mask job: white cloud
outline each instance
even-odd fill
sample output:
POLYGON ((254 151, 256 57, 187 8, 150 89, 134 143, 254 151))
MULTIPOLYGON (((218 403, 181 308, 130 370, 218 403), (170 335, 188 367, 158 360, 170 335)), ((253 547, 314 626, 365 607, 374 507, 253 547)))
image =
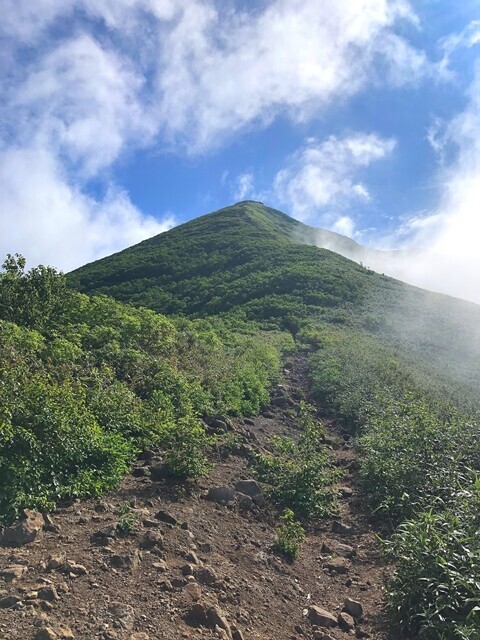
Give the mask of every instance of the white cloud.
POLYGON ((438 181, 441 186, 440 203, 436 211, 411 217, 391 236, 376 241, 386 247, 397 246, 402 242, 408 253, 387 262, 373 262, 370 266, 406 281, 426 288, 460 297, 480 303, 480 253, 479 248, 480 226, 480 62, 467 94, 468 102, 466 109, 445 125, 445 131, 442 137, 442 147, 448 144, 457 150, 454 160, 448 165, 439 167, 438 181))
POLYGON ((27 78, 18 86, 11 90, 8 108, 4 110, 4 117, 15 130, 17 144, 35 144, 67 156, 89 174, 94 175, 102 168, 110 165, 119 155, 127 143, 135 138, 137 146, 147 137, 151 137, 153 128, 150 124, 139 96, 143 81, 131 68, 127 60, 104 48, 89 35, 79 35, 54 49, 33 65, 27 78))
POLYGON ((160 222, 139 212, 130 201, 127 194, 112 186, 103 200, 99 201, 87 195, 70 183, 54 157, 45 150, 31 149, 12 149, 0 153, 0 255, 17 252, 23 253, 28 259, 30 264, 45 263, 67 270, 119 250, 124 247, 166 230, 175 224, 172 216, 160 222))
POLYGON ((232 198, 236 201, 242 201, 253 195, 254 189, 254 177, 251 172, 247 172, 240 175, 236 180, 236 187, 232 198))
POLYGON ((342 235, 349 237, 353 237, 355 233, 355 224, 352 218, 348 216, 340 216, 331 227, 331 230, 342 235))
POLYGON ((303 220, 313 219, 332 228, 343 218, 343 213, 335 216, 330 213, 348 207, 356 201, 367 201, 371 198, 368 189, 357 177, 359 173, 373 163, 391 154, 395 146, 395 140, 382 138, 374 134, 357 133, 339 138, 334 135, 323 141, 308 139, 304 147, 298 150, 288 159, 287 166, 276 175, 273 188, 274 199, 287 207, 292 214, 303 220))
POLYGON ((269 122, 281 113, 299 121, 321 111, 335 100, 344 100, 376 79, 375 64, 379 61, 393 84, 405 84, 417 80, 431 71, 424 54, 416 50, 392 31, 399 20, 417 22, 408 2, 381 0, 330 0, 320 3, 315 0, 274 0, 261 12, 246 14, 218 12, 212 3, 200 3, 193 0, 185 6, 181 18, 165 38, 159 81, 161 119, 172 137, 182 136, 189 148, 198 151, 217 145, 236 132, 245 127, 269 122))

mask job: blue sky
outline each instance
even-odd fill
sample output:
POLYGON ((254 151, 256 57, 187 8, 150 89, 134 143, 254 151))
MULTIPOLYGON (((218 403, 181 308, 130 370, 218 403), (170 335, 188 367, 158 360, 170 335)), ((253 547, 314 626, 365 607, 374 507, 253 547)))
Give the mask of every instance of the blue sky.
POLYGON ((407 281, 480 302, 480 254, 478 244, 480 197, 480 1, 408 0, 65 0, 0 0, 3 19, 0 25, 0 252, 22 252, 31 264, 42 262, 67 270, 120 249, 197 216, 244 199, 258 199, 312 225, 332 229, 373 247, 416 249, 415 257, 377 267, 407 281))

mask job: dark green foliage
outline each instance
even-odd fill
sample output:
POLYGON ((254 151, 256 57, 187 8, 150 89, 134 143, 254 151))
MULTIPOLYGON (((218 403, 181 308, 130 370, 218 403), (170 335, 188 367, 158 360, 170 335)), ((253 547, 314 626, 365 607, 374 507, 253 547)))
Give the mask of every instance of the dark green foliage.
POLYGON ((294 512, 287 508, 280 517, 280 524, 276 531, 277 538, 276 543, 276 548, 291 559, 296 559, 300 552, 302 542, 305 540, 305 531, 300 522, 296 522, 294 518, 294 512))
POLYGON ((137 524, 137 517, 129 503, 124 503, 119 511, 119 515, 118 528, 121 534, 125 536, 133 532, 137 524))
POLYGON ((216 439, 208 436, 199 422, 186 419, 180 419, 166 428, 161 435, 160 443, 165 452, 165 461, 172 476, 180 478, 196 478, 206 474, 210 467, 206 454, 214 445, 216 439))
POLYGON ((388 552, 396 564, 396 570, 387 585, 388 613, 396 628, 406 637, 410 638, 420 633, 420 637, 429 640, 478 640, 480 627, 480 482, 478 479, 473 485, 458 492, 450 501, 454 508, 437 499, 429 510, 419 513, 416 518, 401 525, 386 546, 388 552))

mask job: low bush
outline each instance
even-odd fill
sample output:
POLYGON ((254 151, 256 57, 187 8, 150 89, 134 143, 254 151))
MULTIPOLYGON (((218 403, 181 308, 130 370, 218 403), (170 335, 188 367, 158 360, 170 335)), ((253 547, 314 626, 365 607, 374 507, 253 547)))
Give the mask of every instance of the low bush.
MULTIPOLYGON (((334 468, 330 451, 322 442, 324 434, 323 428, 307 416, 307 424, 297 441, 287 437, 274 437, 270 442, 271 452, 258 454, 256 460, 256 473, 260 480, 270 485, 270 494, 277 504, 294 510, 295 514, 306 519, 325 517, 336 510, 336 494, 332 487, 342 473, 334 468)), ((305 414, 302 419, 305 423, 305 414)))
POLYGON ((300 553, 301 545, 305 539, 305 531, 300 522, 296 522, 294 518, 294 512, 287 508, 280 517, 280 525, 276 531, 277 540, 276 541, 276 547, 280 552, 284 554, 289 558, 296 559, 300 553))

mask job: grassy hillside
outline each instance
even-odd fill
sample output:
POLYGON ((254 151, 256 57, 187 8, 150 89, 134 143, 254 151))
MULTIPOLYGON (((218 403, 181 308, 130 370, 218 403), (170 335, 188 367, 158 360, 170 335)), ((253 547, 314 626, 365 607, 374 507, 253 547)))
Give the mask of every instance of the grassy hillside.
POLYGON ((368 333, 408 360, 421 375, 434 376, 443 393, 450 394, 453 383, 456 393, 476 399, 479 390, 480 366, 480 307, 442 295, 430 293, 378 274, 332 252, 302 243, 313 243, 318 231, 260 203, 244 202, 197 219, 114 255, 85 266, 68 275, 68 281, 73 287, 90 294, 102 293, 167 314, 185 314, 193 317, 226 314, 280 327, 296 334, 302 326, 325 322, 368 333))

